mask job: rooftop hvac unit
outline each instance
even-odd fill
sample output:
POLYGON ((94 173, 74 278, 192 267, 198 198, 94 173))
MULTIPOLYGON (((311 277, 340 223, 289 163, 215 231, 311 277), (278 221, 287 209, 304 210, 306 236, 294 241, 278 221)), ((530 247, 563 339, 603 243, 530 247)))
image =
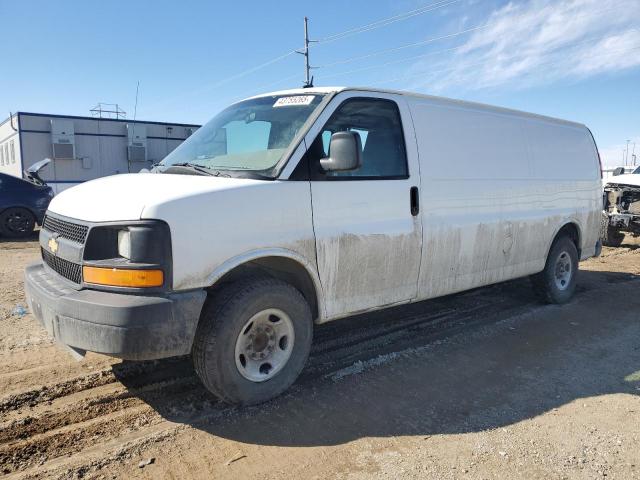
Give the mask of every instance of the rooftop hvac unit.
POLYGON ((71 159, 75 158, 75 146, 74 125, 72 120, 64 119, 51 119, 51 130, 53 154, 53 159, 71 159))
POLYGON ((147 162, 147 145, 146 126, 132 123, 127 124, 128 142, 127 149, 129 162, 147 162))

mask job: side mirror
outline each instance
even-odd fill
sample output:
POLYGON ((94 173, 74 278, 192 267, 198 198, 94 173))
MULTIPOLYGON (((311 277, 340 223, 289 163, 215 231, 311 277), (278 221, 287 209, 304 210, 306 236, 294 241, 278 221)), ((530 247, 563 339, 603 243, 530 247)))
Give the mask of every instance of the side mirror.
POLYGON ((329 151, 330 157, 320 159, 320 165, 325 172, 336 171, 349 171, 354 170, 360 167, 362 163, 362 153, 361 142, 359 134, 355 132, 345 131, 333 133, 331 137, 329 151))
POLYGON ((621 175, 625 173, 625 168, 623 167, 617 167, 613 172, 613 176, 617 176, 621 175))

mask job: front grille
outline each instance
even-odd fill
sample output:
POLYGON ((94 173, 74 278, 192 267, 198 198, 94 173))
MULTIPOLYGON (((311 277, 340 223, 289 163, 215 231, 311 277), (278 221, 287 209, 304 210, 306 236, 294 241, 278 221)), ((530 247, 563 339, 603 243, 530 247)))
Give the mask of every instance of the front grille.
POLYGON ((69 261, 55 256, 49 252, 41 248, 42 257, 45 263, 56 272, 62 276, 75 283, 80 284, 82 280, 82 272, 81 265, 69 261))
POLYGON ((82 244, 85 242, 88 230, 88 226, 73 223, 55 218, 56 217, 45 216, 43 224, 44 229, 54 233, 58 233, 60 237, 82 244))

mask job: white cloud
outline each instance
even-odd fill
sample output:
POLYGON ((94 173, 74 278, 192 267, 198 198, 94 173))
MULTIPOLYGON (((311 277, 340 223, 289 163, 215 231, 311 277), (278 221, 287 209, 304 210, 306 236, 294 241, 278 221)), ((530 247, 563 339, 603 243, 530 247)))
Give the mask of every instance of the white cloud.
POLYGON ((634 21, 640 14, 640 2, 636 0, 527 0, 520 2, 511 2, 491 13, 484 28, 474 31, 456 54, 435 67, 427 61, 416 62, 409 70, 407 77, 414 79, 413 88, 428 86, 430 91, 440 91, 452 88, 478 89, 508 84, 520 87, 547 84, 562 78, 582 78, 598 74, 614 72, 640 65, 640 27, 634 21), (419 72, 434 72, 422 76, 419 72))

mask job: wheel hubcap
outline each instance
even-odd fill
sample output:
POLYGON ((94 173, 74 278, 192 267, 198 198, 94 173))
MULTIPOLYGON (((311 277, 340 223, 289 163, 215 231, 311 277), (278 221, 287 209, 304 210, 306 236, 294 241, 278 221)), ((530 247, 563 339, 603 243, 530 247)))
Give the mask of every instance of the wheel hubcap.
POLYGON ((255 382, 265 381, 276 375, 286 364, 290 357, 293 348, 294 338, 293 324, 289 316, 280 309, 267 309, 257 313, 247 321, 237 338, 235 349, 235 360, 239 373, 248 380, 255 382))
POLYGON ((558 257, 556 262, 555 269, 555 281, 556 285, 559 290, 565 290, 569 286, 573 273, 572 269, 571 258, 568 253, 563 251, 558 257))

